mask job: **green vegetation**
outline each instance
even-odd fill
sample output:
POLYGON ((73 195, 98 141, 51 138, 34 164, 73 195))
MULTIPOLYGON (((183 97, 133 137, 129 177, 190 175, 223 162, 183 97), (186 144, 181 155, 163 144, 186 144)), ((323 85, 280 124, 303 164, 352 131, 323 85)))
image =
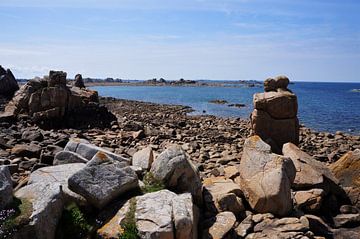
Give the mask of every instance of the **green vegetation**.
POLYGON ((144 186, 141 188, 141 192, 142 190, 143 194, 148 193, 159 191, 166 188, 165 187, 165 186, 161 180, 156 179, 152 173, 151 172, 147 172, 144 177, 143 182, 144 182, 144 186))
POLYGON ((29 219, 33 211, 32 204, 30 201, 24 199, 20 200, 21 199, 14 198, 12 205, 8 208, 0 211, 0 238, 3 239, 8 238, 12 238, 13 233, 23 226, 29 223, 29 219))
POLYGON ((57 232, 57 238, 73 238, 75 239, 88 238, 93 228, 87 219, 84 214, 80 209, 74 202, 66 207, 65 208, 62 214, 62 216, 60 220, 57 232))
POLYGON ((122 230, 120 233, 119 239, 138 239, 138 231, 136 227, 136 221, 135 217, 136 207, 136 198, 132 198, 129 202, 129 209, 125 216, 125 217, 122 223, 121 224, 122 230))

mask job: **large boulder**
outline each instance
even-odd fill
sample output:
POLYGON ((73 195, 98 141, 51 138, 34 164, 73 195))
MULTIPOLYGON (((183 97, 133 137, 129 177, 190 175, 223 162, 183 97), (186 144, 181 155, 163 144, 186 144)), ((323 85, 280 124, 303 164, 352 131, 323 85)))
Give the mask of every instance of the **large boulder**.
POLYGON ((13 238, 30 238, 47 239, 51 239, 55 238, 55 234, 58 223, 62 214, 63 209, 64 205, 63 194, 61 189, 61 185, 57 183, 50 184, 46 182, 37 183, 31 184, 19 189, 15 194, 16 197, 20 199, 24 203, 30 203, 32 212, 30 214, 29 221, 27 225, 22 227, 16 232, 16 236, 13 238))
POLYGON ((295 179, 293 183, 293 188, 298 189, 321 188, 329 190, 330 184, 337 184, 338 180, 334 176, 328 167, 323 163, 316 160, 312 157, 298 148, 297 146, 291 143, 287 143, 283 145, 282 151, 284 156, 290 158, 293 162, 295 166, 296 170, 296 174, 295 179))
POLYGON ((337 161, 330 166, 330 168, 336 177, 338 179, 339 179, 341 185, 347 187, 360 187, 360 149, 355 149, 357 150, 351 151, 349 152, 344 155, 337 161))
POLYGON ((102 152, 97 152, 91 161, 89 161, 85 167, 74 174, 68 179, 68 184, 70 189, 86 198, 89 203, 100 209, 106 206, 110 202, 122 194, 138 187, 138 177, 134 170, 130 167, 126 167, 121 163, 111 158, 102 152))
POLYGON ((170 147, 160 154, 157 158, 153 163, 150 171, 155 178, 163 182, 167 188, 172 189, 179 193, 190 192, 198 205, 202 205, 202 185, 198 170, 195 167, 181 147, 176 145, 170 147))
POLYGON ((31 173, 29 178, 28 185, 33 184, 44 183, 53 184, 57 184, 61 185, 64 197, 65 202, 76 202, 83 205, 86 204, 86 200, 78 194, 70 190, 68 186, 68 179, 74 174, 85 167, 85 163, 72 163, 68 164, 46 167, 40 168, 31 173))
POLYGON ((147 147, 135 153, 132 158, 132 165, 135 166, 140 167, 144 170, 148 170, 150 169, 154 159, 153 152, 151 147, 147 147))
POLYGON ((13 198, 13 188, 10 171, 9 170, 7 166, 0 166, 0 210, 4 209, 5 208, 12 202, 13 198))
POLYGON ((130 204, 132 200, 135 205, 135 209, 133 214, 139 238, 151 238, 182 239, 197 239, 197 227, 199 212, 197 207, 193 204, 191 194, 187 193, 179 195, 167 190, 161 190, 161 191, 145 194, 146 195, 136 197, 126 203, 108 223, 98 230, 98 235, 102 238, 113 239, 118 238, 126 215, 130 209, 130 204))
POLYGON ((18 84, 14 76, 10 70, 9 69, 5 70, 0 64, 0 96, 5 96, 3 97, 11 98, 14 94, 19 88, 18 84))
POLYGON ((113 153, 109 151, 91 144, 85 140, 76 138, 74 139, 70 139, 64 149, 65 152, 69 151, 75 153, 79 155, 83 158, 87 160, 92 160, 97 153, 100 152, 104 154, 108 157, 116 162, 122 166, 129 166, 131 161, 131 160, 121 156, 113 153))
POLYGON ((291 187, 294 180, 296 171, 293 163, 290 159, 283 156, 271 153, 271 147, 263 141, 256 135, 249 138, 245 142, 239 169, 240 173, 240 186, 244 194, 250 205, 256 212, 263 213, 269 212, 281 216, 287 215, 292 210, 291 187))
POLYGON ((254 135, 259 135, 264 140, 270 144, 273 152, 280 153, 283 144, 290 142, 297 144, 299 143, 299 122, 297 116, 298 107, 297 96, 287 89, 289 82, 288 78, 284 76, 281 76, 274 79, 267 79, 264 83, 265 93, 256 93, 253 98, 254 110, 251 115, 251 119, 252 131, 254 135))
POLYGON ((75 127, 101 126, 101 127, 110 126, 111 121, 116 120, 116 117, 112 114, 104 107, 98 104, 98 95, 96 91, 75 87, 69 88, 66 84, 66 73, 61 71, 50 71, 49 76, 42 79, 36 78, 23 85, 19 91, 15 95, 5 108, 6 115, 11 115, 15 117, 19 115, 28 115, 34 122, 47 126, 70 126, 75 127))

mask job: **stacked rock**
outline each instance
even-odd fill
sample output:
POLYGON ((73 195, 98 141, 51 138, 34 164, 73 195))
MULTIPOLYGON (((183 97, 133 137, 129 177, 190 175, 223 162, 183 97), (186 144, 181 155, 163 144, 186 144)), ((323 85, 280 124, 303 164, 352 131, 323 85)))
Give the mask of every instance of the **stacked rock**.
POLYGON ((19 88, 18 84, 14 76, 10 70, 9 69, 5 70, 0 64, 0 96, 11 98, 14 94, 19 88))
POLYGON ((19 90, 5 108, 5 114, 14 118, 23 115, 29 116, 35 122, 55 127, 58 125, 68 124, 74 127, 79 127, 79 123, 86 128, 90 125, 105 127, 109 126, 112 121, 116 120, 116 117, 107 110, 104 106, 100 106, 97 92, 92 90, 75 87, 68 87, 66 80, 66 72, 60 71, 50 71, 49 76, 42 79, 38 78, 31 80, 19 90))
POLYGON ((283 144, 290 142, 297 145, 299 142, 299 122, 297 116, 298 105, 297 102, 297 96, 288 89, 289 79, 285 76, 278 76, 278 77, 265 80, 264 85, 265 93, 256 93, 253 98, 254 110, 251 115, 252 133, 259 136, 264 140, 271 145, 273 152, 280 153, 283 144))
POLYGON ((77 74, 75 77, 75 81, 74 86, 77 87, 81 88, 85 88, 85 85, 81 74, 77 74))

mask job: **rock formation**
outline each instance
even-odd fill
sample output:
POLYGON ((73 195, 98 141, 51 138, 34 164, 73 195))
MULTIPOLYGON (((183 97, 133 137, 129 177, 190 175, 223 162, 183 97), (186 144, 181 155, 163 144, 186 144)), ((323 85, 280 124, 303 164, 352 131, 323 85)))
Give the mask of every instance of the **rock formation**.
POLYGON ((81 88, 85 88, 85 85, 81 74, 77 74, 75 77, 75 79, 74 86, 77 87, 81 88))
POLYGON ((293 143, 297 145, 299 142, 299 124, 297 116, 298 105, 296 95, 287 89, 290 80, 284 76, 280 76, 273 79, 271 78, 264 81, 264 93, 256 93, 253 98, 254 110, 251 115, 252 134, 258 135, 272 146, 272 150, 277 153, 281 153, 282 145, 288 142, 293 143))
POLYGON ((3 96, 7 98, 11 98, 14 94, 19 88, 18 84, 14 76, 10 70, 10 69, 5 70, 0 64, 0 96, 3 96))
POLYGON ((80 127, 99 126, 104 127, 110 125, 110 122, 116 120, 115 116, 108 112, 108 110, 104 107, 98 105, 98 95, 96 91, 75 87, 70 88, 66 84, 66 72, 58 71, 50 71, 49 77, 43 79, 37 78, 31 80, 20 89, 8 104, 5 109, 5 115, 9 116, 18 117, 24 115, 28 116, 35 122, 48 126, 52 126, 67 125, 73 127, 80 127))

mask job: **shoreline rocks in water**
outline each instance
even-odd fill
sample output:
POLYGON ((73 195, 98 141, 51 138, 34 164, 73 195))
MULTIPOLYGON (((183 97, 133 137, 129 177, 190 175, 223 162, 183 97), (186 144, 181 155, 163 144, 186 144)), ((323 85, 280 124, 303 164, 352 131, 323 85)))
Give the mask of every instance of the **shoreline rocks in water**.
MULTIPOLYGON (((133 233, 144 239, 159 234, 175 238, 294 238, 341 238, 341 234, 353 238, 359 237, 360 218, 359 213, 360 192, 357 187, 358 171, 349 171, 345 165, 355 165, 357 152, 360 147, 360 137, 341 133, 333 134, 316 132, 300 126, 299 146, 286 142, 279 154, 271 153, 271 146, 256 136, 250 137, 251 126, 249 120, 187 115, 188 107, 156 104, 108 98, 99 98, 100 104, 106 106, 116 117, 116 121, 105 128, 41 128, 26 117, 19 117, 16 122, 0 122, 0 163, 8 169, 17 200, 28 206, 21 225, 15 224, 15 238, 29 238, 35 235, 39 238, 55 238, 55 233, 68 233, 61 225, 68 223, 66 228, 72 228, 71 220, 63 222, 67 203, 77 203, 79 207, 76 212, 84 224, 89 216, 98 223, 90 225, 94 228, 82 232, 85 237, 119 238, 122 233, 133 233), (338 161, 337 166, 330 166, 348 151, 354 151, 338 161), (351 184, 344 179, 344 175, 351 175, 351 184)), ((61 82, 61 75, 55 82, 61 82)), ((65 238, 75 238, 66 234, 65 238)), ((0 235, 2 222, 0 217, 0 235)))

